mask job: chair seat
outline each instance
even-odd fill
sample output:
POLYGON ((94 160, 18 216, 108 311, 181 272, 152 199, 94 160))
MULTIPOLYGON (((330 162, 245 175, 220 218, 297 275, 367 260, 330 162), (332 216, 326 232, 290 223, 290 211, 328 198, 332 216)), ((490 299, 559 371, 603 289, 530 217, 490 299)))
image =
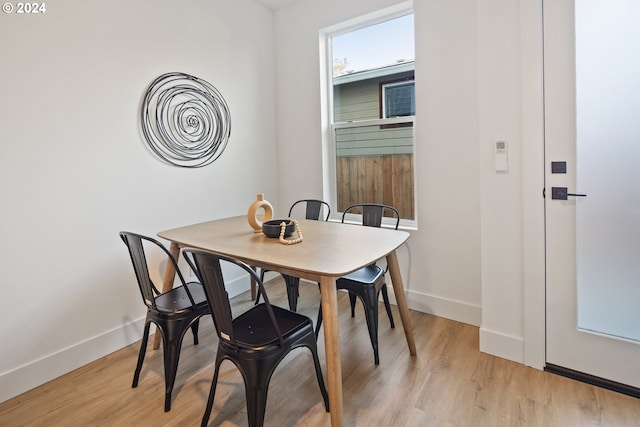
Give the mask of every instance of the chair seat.
POLYGON ((374 285, 384 275, 384 271, 380 267, 376 265, 369 265, 353 272, 347 275, 340 277, 336 282, 339 289, 342 283, 342 285, 353 282, 359 285, 374 285))
MULTIPOLYGON (((191 309, 193 306, 183 286, 174 288, 156 298, 156 306, 159 311, 164 312, 169 312, 173 313, 179 311, 191 309)), ((201 284, 196 282, 191 282, 184 285, 188 287, 197 306, 207 304, 204 290, 201 284)))
MULTIPOLYGON (((233 328, 236 341, 240 345, 245 345, 249 347, 261 347, 276 343, 279 340, 272 324, 265 304, 260 304, 240 315, 233 320, 233 328)), ((309 318, 303 315, 275 306, 271 306, 282 335, 285 339, 296 331, 301 329, 311 324, 309 318)))

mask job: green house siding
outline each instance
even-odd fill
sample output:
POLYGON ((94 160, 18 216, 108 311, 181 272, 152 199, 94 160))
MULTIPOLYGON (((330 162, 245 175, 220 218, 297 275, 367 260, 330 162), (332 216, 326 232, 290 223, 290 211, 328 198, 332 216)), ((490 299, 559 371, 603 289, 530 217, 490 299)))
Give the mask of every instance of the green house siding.
POLYGON ((334 86, 334 108, 335 122, 341 122, 368 119, 375 119, 380 117, 379 90, 378 81, 374 82, 367 80, 342 85, 338 86, 334 86))
MULTIPOLYGON (((413 127, 402 127, 362 126, 364 127, 339 129, 336 130, 336 148, 338 157, 349 156, 381 155, 394 154, 413 154, 413 127)), ((380 83, 400 80, 413 77, 413 71, 408 71, 340 84, 334 86, 334 115, 336 123, 380 118, 380 83)))
POLYGON ((349 156, 375 155, 392 154, 413 154, 413 131, 411 127, 399 128, 382 128, 379 126, 366 126, 364 127, 336 129, 336 148, 338 157, 349 156))

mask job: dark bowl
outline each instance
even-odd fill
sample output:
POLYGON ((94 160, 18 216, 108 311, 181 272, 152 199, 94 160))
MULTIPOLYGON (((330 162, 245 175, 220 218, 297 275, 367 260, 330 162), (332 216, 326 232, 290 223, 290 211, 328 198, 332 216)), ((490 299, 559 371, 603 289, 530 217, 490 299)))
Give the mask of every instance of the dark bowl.
POLYGON ((285 237, 290 236, 294 231, 295 227, 293 223, 290 219, 279 219, 277 220, 273 220, 265 221, 262 225, 262 230, 264 234, 268 237, 273 238, 279 238, 281 229, 280 223, 284 222, 287 224, 285 228, 285 237))

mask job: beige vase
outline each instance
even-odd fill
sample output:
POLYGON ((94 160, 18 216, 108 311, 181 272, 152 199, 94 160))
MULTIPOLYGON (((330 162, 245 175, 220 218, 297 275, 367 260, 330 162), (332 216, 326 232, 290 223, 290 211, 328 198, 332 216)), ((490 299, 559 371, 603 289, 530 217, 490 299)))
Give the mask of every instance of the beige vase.
POLYGON ((257 200, 251 204, 248 210, 247 215, 247 219, 249 224, 253 229, 256 234, 262 231, 262 225, 264 221, 267 221, 273 218, 273 208, 271 204, 266 200, 264 200, 264 194, 257 194, 257 200), (259 219, 259 213, 261 209, 265 212, 259 219))

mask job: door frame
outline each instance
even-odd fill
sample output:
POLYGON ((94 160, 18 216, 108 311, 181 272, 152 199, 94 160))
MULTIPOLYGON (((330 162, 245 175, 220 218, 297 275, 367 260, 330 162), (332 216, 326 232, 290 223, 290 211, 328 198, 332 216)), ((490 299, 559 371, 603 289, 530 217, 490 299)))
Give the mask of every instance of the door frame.
POLYGON ((546 291, 545 232, 545 200, 542 195, 545 186, 544 127, 544 97, 543 0, 521 0, 521 82, 522 116, 522 142, 523 158, 527 159, 523 164, 522 178, 523 246, 524 289, 523 302, 524 321, 523 342, 524 365, 543 370, 546 362, 546 291))

